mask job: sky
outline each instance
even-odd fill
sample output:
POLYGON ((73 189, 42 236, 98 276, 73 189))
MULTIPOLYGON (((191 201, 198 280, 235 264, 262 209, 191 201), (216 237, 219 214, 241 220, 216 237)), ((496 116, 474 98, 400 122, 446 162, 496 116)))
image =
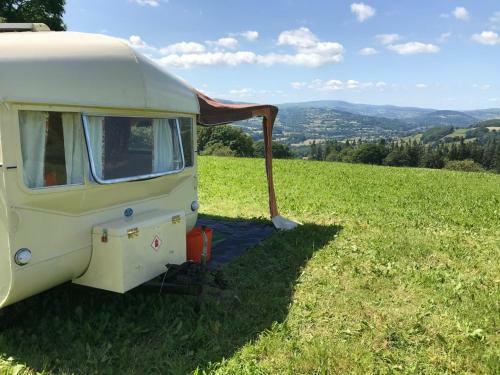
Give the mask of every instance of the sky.
POLYGON ((165 69, 202 91, 214 97, 243 101, 275 104, 330 99, 372 104, 387 104, 445 109, 471 109, 500 107, 500 0, 350 0, 121 0, 67 0, 65 19, 69 31, 100 33, 124 39, 138 51, 150 57, 165 69))

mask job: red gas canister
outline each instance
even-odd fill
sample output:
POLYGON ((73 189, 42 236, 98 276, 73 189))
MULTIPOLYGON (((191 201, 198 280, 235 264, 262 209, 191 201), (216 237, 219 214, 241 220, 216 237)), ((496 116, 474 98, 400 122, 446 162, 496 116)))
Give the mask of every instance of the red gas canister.
POLYGON ((202 255, 203 247, 203 237, 202 232, 204 229, 208 241, 207 246, 206 261, 208 262, 211 258, 211 251, 213 230, 209 228, 195 227, 187 234, 186 242, 187 248, 187 260, 192 261, 196 263, 200 263, 202 255))

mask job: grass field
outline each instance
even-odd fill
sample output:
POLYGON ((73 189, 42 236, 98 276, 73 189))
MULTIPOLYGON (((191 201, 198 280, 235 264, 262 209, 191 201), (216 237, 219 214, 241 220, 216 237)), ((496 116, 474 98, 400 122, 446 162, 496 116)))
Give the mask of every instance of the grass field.
MULTIPOLYGON (((274 162, 278 203, 284 216, 301 221, 304 225, 293 231, 276 234, 225 268, 231 286, 223 297, 209 297, 201 315, 193 313, 193 298, 173 295, 160 296, 134 291, 123 296, 67 285, 15 305, 10 313, 19 319, 0 333, 1 372, 83 373, 149 374, 180 373, 262 374, 391 373, 500 373, 500 175, 290 160, 274 162)), ((203 213, 224 217, 262 218, 267 216, 267 200, 263 159, 201 157, 200 162, 200 199, 203 213)))

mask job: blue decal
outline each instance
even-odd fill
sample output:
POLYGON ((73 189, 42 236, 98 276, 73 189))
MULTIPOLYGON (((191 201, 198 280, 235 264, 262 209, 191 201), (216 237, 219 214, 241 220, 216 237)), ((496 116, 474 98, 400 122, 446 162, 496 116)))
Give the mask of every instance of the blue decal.
POLYGON ((132 208, 127 208, 126 210, 125 208, 124 214, 126 217, 130 217, 132 216, 134 212, 132 208))

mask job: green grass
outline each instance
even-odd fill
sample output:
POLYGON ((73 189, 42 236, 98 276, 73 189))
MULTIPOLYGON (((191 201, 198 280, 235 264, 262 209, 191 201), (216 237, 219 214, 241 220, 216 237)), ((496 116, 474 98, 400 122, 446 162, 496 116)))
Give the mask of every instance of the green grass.
MULTIPOLYGON (((305 223, 298 230, 274 235, 261 245, 250 250, 225 269, 231 287, 223 297, 209 297, 200 316, 193 313, 193 298, 169 295, 161 296, 134 291, 123 296, 69 285, 61 287, 13 306, 10 313, 18 320, 0 333, 0 352, 5 372, 27 368, 46 373, 196 373, 217 372, 222 374, 299 373, 500 373, 500 265, 500 176, 486 173, 464 173, 441 170, 414 169, 277 159, 275 163, 276 191, 282 214, 305 223)), ((267 216, 267 200, 263 159, 201 157, 200 162, 200 201, 204 213, 224 217, 262 218, 267 216)))

